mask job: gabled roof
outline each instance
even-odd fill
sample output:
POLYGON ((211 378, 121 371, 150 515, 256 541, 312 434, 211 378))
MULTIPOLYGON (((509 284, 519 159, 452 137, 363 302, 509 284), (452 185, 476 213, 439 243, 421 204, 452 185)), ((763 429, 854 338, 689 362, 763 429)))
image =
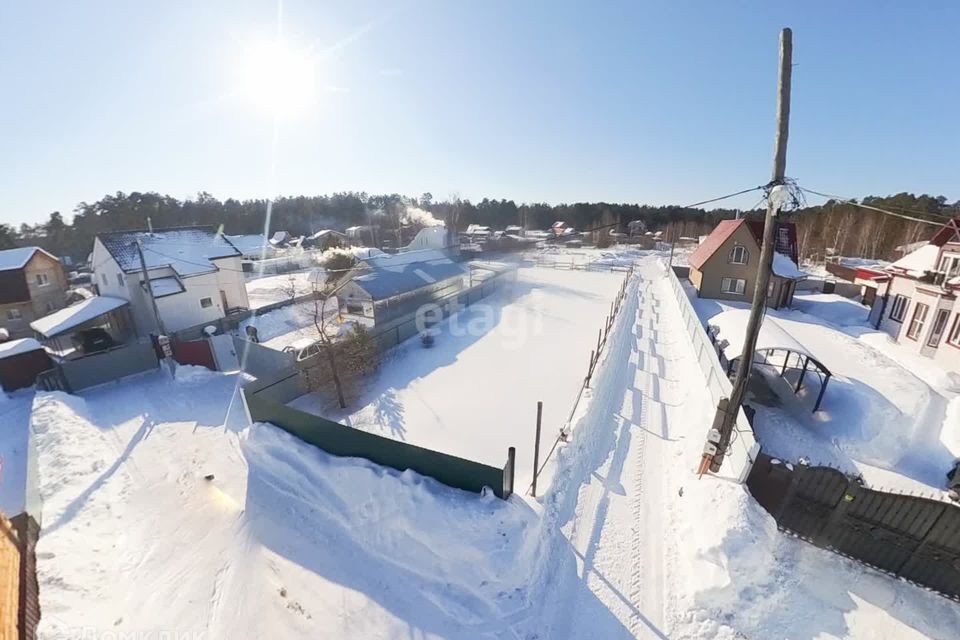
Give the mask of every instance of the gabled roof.
MULTIPOLYGON (((741 226, 746 225, 759 248, 762 244, 765 221, 755 221, 743 219, 721 221, 704 241, 688 258, 688 265, 700 270, 705 262, 716 253, 741 226)), ((798 261, 795 224, 787 222, 778 222, 775 237, 775 250, 789 258, 797 265, 798 261)))
POLYGON ((223 235, 215 233, 212 227, 184 227, 151 231, 143 230, 122 231, 98 234, 98 238, 123 271, 129 273, 139 271, 141 267, 136 246, 138 239, 143 244, 144 260, 148 269, 168 267, 183 277, 216 271, 218 267, 211 260, 242 255, 223 235))
POLYGON ((39 247, 35 246, 30 246, 4 250, 0 251, 0 271, 21 269, 26 265, 36 252, 42 252, 54 260, 59 260, 53 255, 39 247))
POLYGON ((960 244, 960 216, 947 222, 933 237, 930 241, 931 244, 940 247, 946 244, 951 243, 960 244))
POLYGON ((894 273, 918 278, 923 276, 925 272, 934 270, 940 253, 940 247, 931 242, 922 246, 918 249, 909 253, 887 266, 886 270, 894 273))

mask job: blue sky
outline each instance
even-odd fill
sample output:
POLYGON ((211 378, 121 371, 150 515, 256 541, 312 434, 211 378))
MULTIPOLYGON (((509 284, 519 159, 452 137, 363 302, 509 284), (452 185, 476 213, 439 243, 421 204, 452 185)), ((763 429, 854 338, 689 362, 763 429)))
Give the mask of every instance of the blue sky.
MULTIPOLYGON (((0 74, 4 87, 0 108, 0 222, 37 222, 113 191, 154 190, 183 198, 205 189, 220 198, 312 194, 349 190, 479 198, 486 196, 552 202, 595 200, 684 204, 763 183, 769 179, 774 127, 778 32, 783 25, 794 28, 794 95, 787 173, 812 189, 852 196, 914 191, 960 199, 960 38, 960 2, 570 2, 417 0, 390 2, 285 0, 282 35, 291 48, 308 54, 318 88, 308 106, 279 122, 274 156, 272 116, 237 89, 249 43, 276 37, 277 2, 10 2, 0 8, 0 74)), ((745 197, 732 202, 747 207, 757 199, 745 197)))

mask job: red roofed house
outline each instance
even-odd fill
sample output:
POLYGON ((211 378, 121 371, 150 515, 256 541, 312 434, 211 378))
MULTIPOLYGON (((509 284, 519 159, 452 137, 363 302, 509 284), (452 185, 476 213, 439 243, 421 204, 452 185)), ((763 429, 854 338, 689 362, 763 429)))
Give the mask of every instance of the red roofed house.
POLYGON ((911 347, 921 355, 930 357, 951 371, 960 372, 960 218, 955 218, 943 226, 928 243, 890 264, 886 269, 891 278, 884 297, 876 304, 871 317, 877 327, 885 331, 902 344, 911 347))
MULTIPOLYGON (((754 292, 764 225, 763 221, 749 221, 745 219, 721 221, 713 231, 688 258, 690 281, 697 290, 699 297, 752 302, 754 292)), ((773 268, 767 299, 768 307, 775 308, 789 306, 792 302, 797 282, 806 278, 806 274, 798 269, 796 230, 794 223, 778 223, 773 268)))

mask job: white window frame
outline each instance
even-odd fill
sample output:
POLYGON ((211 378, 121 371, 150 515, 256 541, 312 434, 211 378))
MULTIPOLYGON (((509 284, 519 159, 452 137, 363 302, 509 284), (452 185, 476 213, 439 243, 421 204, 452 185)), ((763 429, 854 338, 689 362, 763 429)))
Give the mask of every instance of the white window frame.
POLYGON ((951 345, 960 348, 960 312, 955 314, 953 323, 946 337, 946 342, 951 345))
POLYGON ((44 272, 40 272, 35 274, 36 283, 38 287, 42 287, 49 286, 50 282, 48 274, 44 272))
POLYGON ((723 293, 735 295, 744 295, 745 291, 746 283, 745 279, 725 277, 721 279, 721 292, 723 293))
POLYGON ((209 308, 214 306, 212 297, 204 297, 199 299, 200 308, 209 308), (204 304, 204 301, 206 301, 210 304, 204 304))
POLYGON ((749 261, 749 252, 745 246, 741 245, 735 245, 731 250, 728 257, 728 264, 747 265, 749 261), (742 260, 738 260, 735 255, 739 250, 742 254, 742 260))
POLYGON ((123 275, 122 273, 118 273, 116 274, 118 287, 123 288, 125 284, 124 281, 123 275))
POLYGON ((15 321, 22 320, 22 311, 18 308, 9 308, 6 312, 7 320, 11 321, 15 321))
POLYGON ((902 323, 904 319, 906 311, 909 306, 910 298, 902 294, 895 294, 889 315, 889 318, 895 322, 902 323))
POLYGON ((911 317, 906 336, 912 340, 918 340, 923 330, 930 308, 928 304, 917 302, 914 307, 911 317))
POLYGON ((101 273, 101 280, 104 287, 109 286, 108 283, 108 279, 106 273, 104 272, 105 273, 101 273))
POLYGON ((934 313, 933 321, 931 326, 931 330, 926 341, 927 346, 937 348, 946 331, 949 326, 950 312, 946 309, 936 309, 934 313), (942 324, 939 322, 943 320, 942 324))

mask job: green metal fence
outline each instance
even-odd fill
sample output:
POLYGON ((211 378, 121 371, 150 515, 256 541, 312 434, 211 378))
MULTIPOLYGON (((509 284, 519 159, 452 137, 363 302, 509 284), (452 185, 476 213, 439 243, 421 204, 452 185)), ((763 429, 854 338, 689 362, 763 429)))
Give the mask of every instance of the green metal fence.
POLYGON ((515 453, 512 447, 508 450, 505 466, 500 468, 453 456, 360 430, 290 407, 285 404, 304 392, 300 380, 299 370, 290 370, 269 378, 262 378, 248 384, 243 388, 243 396, 250 419, 255 422, 268 422, 333 455, 364 458, 378 464, 402 471, 409 469, 452 487, 478 493, 485 487, 490 487, 498 498, 507 499, 513 493, 514 460, 515 453))

